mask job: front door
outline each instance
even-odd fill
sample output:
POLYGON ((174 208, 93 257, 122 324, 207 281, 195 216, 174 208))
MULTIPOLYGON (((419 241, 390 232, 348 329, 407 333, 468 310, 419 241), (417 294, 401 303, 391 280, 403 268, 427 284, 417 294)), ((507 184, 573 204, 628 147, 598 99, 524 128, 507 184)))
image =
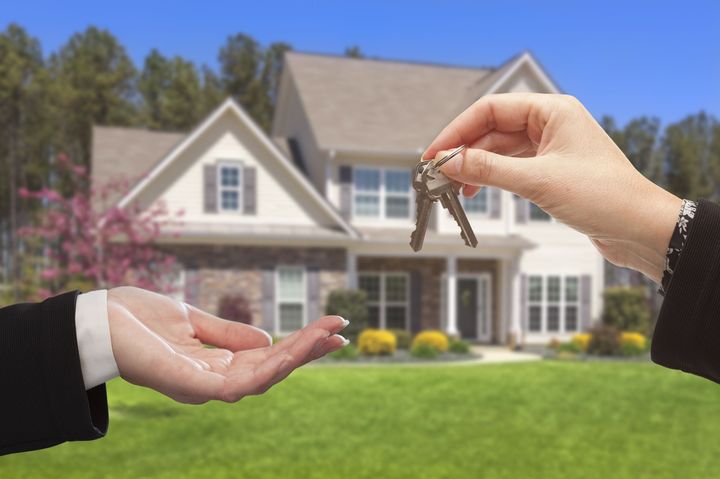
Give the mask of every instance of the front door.
POLYGON ((457 323, 461 338, 484 341, 489 341, 491 337, 490 304, 490 280, 489 275, 474 275, 470 276, 459 276, 457 280, 457 294, 456 299, 457 323))

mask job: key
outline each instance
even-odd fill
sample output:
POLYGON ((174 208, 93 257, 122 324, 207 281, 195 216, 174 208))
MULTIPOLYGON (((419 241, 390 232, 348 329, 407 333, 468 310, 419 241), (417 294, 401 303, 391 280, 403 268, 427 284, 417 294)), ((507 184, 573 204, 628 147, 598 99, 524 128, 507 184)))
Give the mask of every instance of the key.
POLYGON ((416 225, 415 230, 411 233, 410 245, 413 251, 417 252, 421 250, 423 245, 426 232, 433 206, 435 200, 431 199, 427 192, 422 176, 425 168, 428 166, 428 162, 420 162, 416 167, 415 172, 415 176, 413 180, 413 187, 416 191, 416 225))

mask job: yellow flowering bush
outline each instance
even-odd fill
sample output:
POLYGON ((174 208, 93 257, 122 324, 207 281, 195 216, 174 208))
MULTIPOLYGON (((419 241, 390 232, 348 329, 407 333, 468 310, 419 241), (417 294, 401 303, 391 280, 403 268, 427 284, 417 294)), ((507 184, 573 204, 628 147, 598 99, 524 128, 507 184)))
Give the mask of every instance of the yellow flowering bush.
POLYGON ((590 342, 591 336, 589 333, 580 333, 575 335, 571 338, 571 342, 580 348, 581 351, 586 352, 588 348, 590 342))
POLYGON ((447 352, 449 345, 449 341, 447 335, 441 331, 435 330, 429 330, 418 333, 413 340, 412 345, 413 348, 422 345, 429 346, 440 352, 447 352))
POLYGON ((623 351, 627 354, 639 354, 645 351, 646 345, 646 339, 644 335, 640 333, 632 332, 622 332, 621 335, 621 344, 623 351))
POLYGON ((360 334, 358 338, 358 348, 361 353, 365 355, 389 355, 395 352, 397 345, 397 339, 394 333, 388 330, 372 329, 365 329, 360 334))

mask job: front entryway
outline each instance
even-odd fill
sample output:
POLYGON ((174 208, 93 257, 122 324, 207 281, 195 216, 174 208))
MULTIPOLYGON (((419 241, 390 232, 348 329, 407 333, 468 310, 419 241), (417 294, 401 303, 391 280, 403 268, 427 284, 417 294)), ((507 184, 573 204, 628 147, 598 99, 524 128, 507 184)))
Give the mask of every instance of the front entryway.
POLYGON ((482 341, 489 341, 492 333, 491 308, 491 287, 490 274, 474 274, 458 275, 456 300, 457 308, 457 325, 461 338, 482 341))

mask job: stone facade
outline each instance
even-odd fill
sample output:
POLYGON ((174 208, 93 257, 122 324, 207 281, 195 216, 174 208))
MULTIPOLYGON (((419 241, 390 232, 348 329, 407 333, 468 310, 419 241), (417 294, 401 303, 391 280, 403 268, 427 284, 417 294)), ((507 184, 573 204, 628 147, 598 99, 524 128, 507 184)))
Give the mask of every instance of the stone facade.
POLYGON ((329 291, 347 287, 346 260, 346 251, 340 248, 287 248, 248 246, 214 245, 178 245, 166 248, 168 252, 176 256, 185 271, 185 296, 187 301, 209 312, 216 313, 222 296, 243 294, 251 305, 253 324, 258 326, 262 324, 261 310, 262 298, 262 269, 270 267, 299 265, 308 268, 317 268, 319 273, 320 295, 320 303, 319 310, 323 313, 329 291))

